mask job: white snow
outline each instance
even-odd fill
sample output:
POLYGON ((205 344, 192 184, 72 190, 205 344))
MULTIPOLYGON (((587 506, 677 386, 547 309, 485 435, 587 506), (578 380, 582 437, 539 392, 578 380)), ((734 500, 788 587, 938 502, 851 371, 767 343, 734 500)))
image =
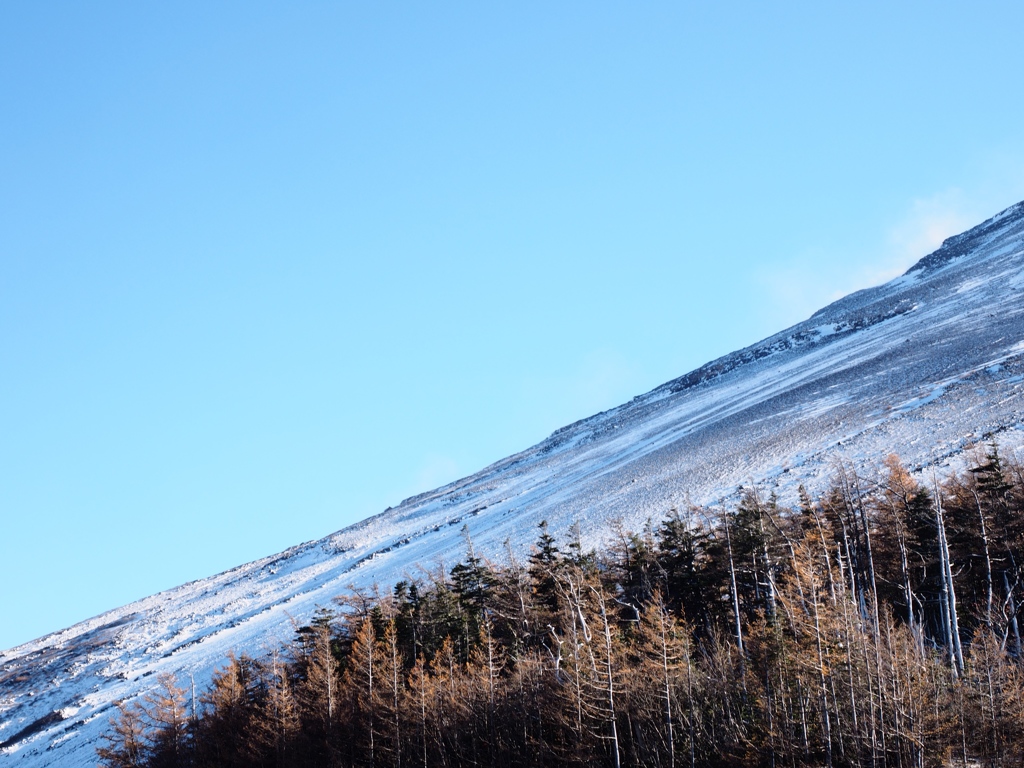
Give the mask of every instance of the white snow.
POLYGON ((232 649, 257 655, 291 636, 294 627, 351 585, 389 587, 395 580, 454 565, 463 554, 462 525, 469 525, 478 552, 501 560, 507 548, 525 554, 544 518, 557 536, 579 520, 589 543, 598 544, 611 518, 638 527, 688 500, 715 505, 732 499, 739 484, 761 481, 791 501, 798 483, 820 489, 838 458, 861 465, 896 450, 912 467, 952 465, 965 447, 994 433, 1006 449, 1024 445, 1024 346, 1024 206, 1017 206, 957 238, 902 278, 837 301, 807 321, 620 406, 558 431, 540 444, 327 537, 139 601, 0 654, 0 744, 57 711, 63 717, 0 749, 0 766, 94 765, 96 747, 115 700, 139 695, 165 670, 204 682, 232 649))

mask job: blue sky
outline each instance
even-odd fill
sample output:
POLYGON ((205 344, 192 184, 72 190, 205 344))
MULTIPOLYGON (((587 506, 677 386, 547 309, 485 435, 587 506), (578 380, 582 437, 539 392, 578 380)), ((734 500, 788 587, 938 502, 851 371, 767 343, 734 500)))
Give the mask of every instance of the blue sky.
POLYGON ((9 4, 0 14, 0 648, 9 647, 137 598, 321 536, 539 441, 560 426, 611 406, 795 322, 846 292, 893 277, 948 236, 1024 198, 1023 7, 1013 3, 708 4, 650 3, 639 8, 610 3, 411 4, 124 3, 9 4))

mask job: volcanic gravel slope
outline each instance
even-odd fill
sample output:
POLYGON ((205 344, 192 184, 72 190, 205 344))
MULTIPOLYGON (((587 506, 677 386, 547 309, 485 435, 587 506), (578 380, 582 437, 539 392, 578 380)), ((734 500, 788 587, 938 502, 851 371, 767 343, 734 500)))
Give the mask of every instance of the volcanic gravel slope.
POLYGON ((161 671, 171 671, 202 684, 231 649, 257 654, 292 634, 293 620, 302 621, 350 585, 390 584, 402 577, 456 562, 465 548, 459 530, 468 523, 478 551, 499 559, 507 548, 525 554, 543 518, 557 535, 579 520, 587 543, 598 544, 614 518, 636 528, 687 501, 714 504, 731 498, 740 484, 758 482, 790 500, 801 481, 813 490, 825 483, 838 457, 856 464, 896 451, 914 468, 952 463, 968 444, 994 436, 1008 449, 1024 443, 1024 202, 945 243, 897 280, 847 296, 786 331, 722 358, 616 408, 560 429, 540 444, 327 537, 139 601, 0 654, 0 765, 95 765, 95 748, 111 714, 113 701, 143 694, 161 671))

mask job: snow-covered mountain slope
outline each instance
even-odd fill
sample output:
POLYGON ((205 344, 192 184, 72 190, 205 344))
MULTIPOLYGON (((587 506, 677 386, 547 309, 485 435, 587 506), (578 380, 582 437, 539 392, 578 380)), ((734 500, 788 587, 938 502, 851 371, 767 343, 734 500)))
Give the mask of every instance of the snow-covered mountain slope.
POLYGON ((139 695, 162 670, 203 683, 231 649, 257 654, 292 634, 292 620, 304 620, 351 584, 388 586, 399 578, 456 562, 465 548, 459 530, 468 522, 477 550, 498 559, 508 545, 524 553, 544 518, 558 535, 577 520, 593 544, 615 517, 635 528, 689 499, 707 504, 731 496, 740 483, 761 482, 776 487, 783 498, 791 497, 798 483, 821 486, 837 456, 856 462, 898 451, 911 466, 953 458, 968 444, 994 433, 1003 446, 1024 445, 1024 206, 1023 202, 953 239, 891 283, 850 295, 782 333, 720 359, 614 409, 565 427, 534 447, 325 538, 153 596, 0 654, 0 765, 94 765, 94 749, 116 699, 139 695))

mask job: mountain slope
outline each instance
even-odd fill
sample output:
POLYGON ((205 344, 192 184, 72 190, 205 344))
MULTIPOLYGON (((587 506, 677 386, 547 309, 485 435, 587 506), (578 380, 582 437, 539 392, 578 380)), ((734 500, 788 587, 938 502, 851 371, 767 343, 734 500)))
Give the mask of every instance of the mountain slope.
POLYGON ((90 765, 113 700, 139 694, 160 671, 191 673, 201 682, 232 648, 257 653, 292 633, 292 619, 303 620, 350 584, 380 585, 458 560, 464 548, 459 529, 467 523, 479 551, 500 558, 507 544, 524 553, 543 518, 560 535, 576 520, 594 543, 612 519, 621 517, 633 528, 688 500, 709 504, 732 495, 739 483, 771 483, 785 500, 801 481, 812 488, 824 481, 836 456, 854 461, 896 450, 912 466, 955 455, 968 444, 995 432, 1009 446, 1024 444, 1024 206, 1023 202, 943 244, 897 280, 843 298, 790 329, 706 365, 621 406, 563 428, 538 445, 320 540, 153 596, 0 654, 0 765, 90 765))

